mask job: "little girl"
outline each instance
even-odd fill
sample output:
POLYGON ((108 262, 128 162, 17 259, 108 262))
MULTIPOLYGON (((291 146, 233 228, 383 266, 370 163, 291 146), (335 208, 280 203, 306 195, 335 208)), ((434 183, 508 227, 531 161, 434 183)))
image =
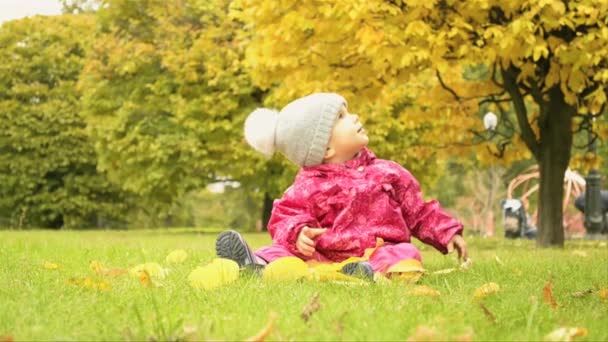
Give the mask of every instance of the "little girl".
POLYGON ((372 254, 368 262, 356 262, 345 265, 342 271, 347 274, 372 277, 374 272, 384 272, 391 266, 405 259, 420 259, 420 252, 409 242, 413 236, 446 254, 456 248, 460 257, 467 258, 466 245, 462 237, 462 224, 445 213, 437 201, 424 202, 418 181, 406 170, 395 162, 379 159, 367 148, 368 136, 357 115, 349 113, 345 99, 337 94, 317 93, 292 101, 279 112, 263 108, 252 111, 245 123, 245 138, 252 147, 270 157, 276 149, 301 168, 292 186, 288 188, 281 199, 275 201, 268 227, 274 243, 253 253, 239 233, 232 231, 222 232, 216 242, 217 256, 234 260, 242 267, 254 267, 264 265, 282 257, 295 256, 306 261, 339 262, 354 256, 362 256, 366 248, 374 248, 378 237, 386 242, 372 254))

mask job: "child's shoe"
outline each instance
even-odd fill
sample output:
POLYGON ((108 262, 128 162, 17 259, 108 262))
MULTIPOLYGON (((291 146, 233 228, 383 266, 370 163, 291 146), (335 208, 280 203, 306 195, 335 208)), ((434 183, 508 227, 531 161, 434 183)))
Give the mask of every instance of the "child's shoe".
POLYGON ((372 267, 369 262, 352 262, 347 264, 342 267, 341 272, 347 275, 356 277, 366 279, 372 280, 374 272, 372 267))
POLYGON ((216 241, 216 253, 218 257, 229 259, 234 261, 238 264, 240 268, 251 268, 256 270, 264 266, 256 261, 257 259, 251 249, 239 233, 235 231, 230 230, 220 233, 216 241))

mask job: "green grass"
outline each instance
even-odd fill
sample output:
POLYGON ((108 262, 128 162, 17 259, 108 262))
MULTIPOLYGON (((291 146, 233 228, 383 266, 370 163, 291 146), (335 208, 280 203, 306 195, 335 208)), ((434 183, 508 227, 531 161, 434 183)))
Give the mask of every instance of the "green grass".
MULTIPOLYGON (((269 283, 252 276, 243 276, 237 282, 210 292, 190 288, 186 279, 192 269, 213 259, 215 235, 186 230, 173 231, 119 231, 0 231, 0 338, 9 336, 17 340, 145 340, 152 339, 241 340, 256 334, 266 323, 270 312, 277 312, 278 318, 268 340, 407 340, 420 325, 434 330, 437 339, 510 340, 540 340, 557 327, 568 326, 587 328, 589 334, 579 340, 608 340, 608 303, 600 297, 598 289, 608 288, 608 250, 604 241, 570 241, 564 249, 538 250, 532 242, 495 239, 468 238, 474 265, 467 271, 425 276, 418 282, 442 292, 440 297, 414 297, 408 295, 408 286, 401 284, 359 286, 309 282, 269 283), (90 260, 98 260, 108 267, 131 267, 144 262, 157 262, 165 265, 165 256, 174 249, 185 249, 190 257, 182 264, 170 267, 170 273, 158 288, 144 288, 137 279, 128 275, 106 280, 111 286, 110 291, 97 291, 70 285, 67 281, 73 277, 95 277, 89 267, 90 260), (500 284, 501 291, 482 300, 497 319, 493 323, 473 299, 474 290, 488 281, 500 284), (321 307, 306 323, 301 317, 302 311, 315 293, 319 293, 321 307), (550 278, 559 307, 553 309, 543 301, 542 289, 550 278), (592 288, 594 292, 577 299, 571 293, 592 288), (42 266, 46 260, 59 264, 58 270, 48 270, 42 266)), ((429 247, 418 244, 421 248, 425 266, 430 272, 459 265, 453 256, 444 256, 429 247)), ((261 247, 271 241, 265 234, 248 234, 247 238, 253 247, 261 247)))

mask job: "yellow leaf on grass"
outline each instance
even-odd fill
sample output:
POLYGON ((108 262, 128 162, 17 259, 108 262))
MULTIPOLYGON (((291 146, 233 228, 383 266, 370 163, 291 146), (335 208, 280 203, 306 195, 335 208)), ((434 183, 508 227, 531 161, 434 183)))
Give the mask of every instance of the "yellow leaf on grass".
POLYGON ((447 268, 449 269, 444 269, 432 272, 431 274, 435 275, 448 274, 453 272, 456 271, 456 268, 447 268))
POLYGON ((504 264, 502 260, 500 259, 498 255, 493 256, 495 257, 495 260, 499 265, 504 266, 504 264))
POLYGON ((480 299, 492 294, 496 293, 500 291, 500 287, 497 283, 491 282, 483 285, 476 289, 474 293, 474 298, 476 299, 480 299))
POLYGON ((104 265, 100 262, 94 260, 90 262, 89 267, 94 273, 98 274, 102 274, 105 269, 104 265))
POLYGON ((305 306, 301 315, 301 318, 306 322, 308 322, 312 315, 316 312, 321 309, 321 304, 319 300, 319 294, 317 291, 311 298, 310 302, 305 306))
POLYGON ((98 280, 88 277, 76 277, 70 278, 67 282, 68 284, 87 289, 92 290, 107 291, 111 289, 111 285, 103 280, 98 280))
POLYGON ((319 262, 310 261, 306 262, 309 268, 308 272, 311 274, 307 277, 316 281, 325 282, 341 283, 352 284, 368 284, 365 280, 355 277, 347 275, 341 272, 342 266, 343 268, 343 263, 325 263, 319 262))
POLYGON ((267 265, 263 272, 263 279, 275 281, 286 281, 297 280, 310 277, 311 273, 307 264, 302 260, 296 257, 284 257, 276 260, 267 265))
POLYGON ((94 260, 90 262, 89 267, 95 274, 112 278, 115 278, 124 274, 127 273, 127 270, 119 268, 108 269, 100 262, 94 260))
POLYGON ((217 258, 207 265, 202 267, 198 267, 191 272, 188 277, 188 280, 191 286, 195 288, 201 288, 206 290, 210 290, 233 282, 239 278, 239 265, 235 262, 229 259, 217 258))
POLYGON ((111 278, 115 278, 123 275, 127 273, 127 270, 119 268, 114 268, 112 269, 105 269, 102 274, 111 278))
POLYGON ((543 289, 543 297, 544 301, 548 304, 554 309, 556 309, 558 305, 553 295, 552 286, 552 282, 549 280, 543 289))
POLYGON ((268 320, 265 326, 255 335, 244 340, 247 342, 261 342, 265 340, 269 335, 272 331, 274 327, 274 324, 278 316, 278 314, 274 312, 270 312, 268 320))
POLYGON ((152 285, 152 281, 150 276, 147 271, 143 270, 139 270, 137 274, 138 275, 138 279, 141 284, 146 287, 150 287, 152 285))
POLYGON ((422 325, 417 327, 413 333, 406 341, 437 341, 446 340, 446 337, 437 330, 432 327, 422 325))
POLYGON ((421 286, 416 286, 412 288, 408 291, 409 294, 413 296, 423 296, 436 297, 440 296, 440 292, 428 286, 420 285, 421 286))
POLYGON ((48 270, 55 270, 59 268, 59 266, 58 264, 53 262, 45 261, 43 265, 44 268, 48 270))
POLYGON ((390 284, 391 282, 389 279, 380 273, 379 272, 375 272, 373 278, 373 279, 376 284, 390 284))
POLYGON ((187 251, 180 249, 173 251, 168 254, 165 260, 169 263, 175 263, 175 264, 184 262, 188 257, 187 251))
POLYGON ((139 277, 141 272, 144 271, 152 278, 159 279, 163 279, 167 276, 169 271, 157 263, 149 263, 141 264, 134 267, 129 270, 130 274, 136 277, 139 277))
POLYGON ((392 266, 388 269, 386 273, 389 278, 404 281, 410 283, 415 283, 426 272, 422 265, 418 260, 414 259, 406 259, 408 260, 403 260, 392 266))
POLYGON ((578 337, 583 337, 588 334, 587 330, 583 328, 573 327, 561 327, 546 335, 544 338, 545 341, 571 341, 578 337))
POLYGON ((572 253, 573 255, 581 257, 588 257, 588 253, 584 251, 580 250, 574 250, 572 253))
POLYGON ((603 288, 599 290, 599 295, 601 299, 605 302, 608 301, 608 289, 604 288, 603 288))

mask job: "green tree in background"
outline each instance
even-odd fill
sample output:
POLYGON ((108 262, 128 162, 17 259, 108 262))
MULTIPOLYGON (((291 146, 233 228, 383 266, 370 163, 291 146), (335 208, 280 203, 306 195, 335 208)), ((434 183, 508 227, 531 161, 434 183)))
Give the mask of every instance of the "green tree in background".
POLYGON ((238 28, 227 16, 228 1, 146 1, 108 0, 98 12, 99 32, 81 79, 80 86, 84 93, 84 105, 90 130, 96 142, 100 168, 108 173, 115 184, 144 196, 151 213, 166 215, 172 203, 190 190, 199 189, 211 182, 224 179, 237 179, 241 172, 249 173, 246 161, 252 159, 253 152, 247 149, 241 134, 244 116, 256 104, 256 95, 242 64, 243 47, 236 34, 238 28))
POLYGON ((30 226, 55 228, 68 227, 85 227, 114 224, 123 220, 127 205, 127 196, 109 183, 96 169, 96 156, 80 112, 80 95, 75 86, 82 68, 87 44, 92 38, 94 19, 89 16, 64 15, 53 17, 36 17, 4 23, 0 28, 0 215, 3 219, 1 224, 20 227, 30 226))

